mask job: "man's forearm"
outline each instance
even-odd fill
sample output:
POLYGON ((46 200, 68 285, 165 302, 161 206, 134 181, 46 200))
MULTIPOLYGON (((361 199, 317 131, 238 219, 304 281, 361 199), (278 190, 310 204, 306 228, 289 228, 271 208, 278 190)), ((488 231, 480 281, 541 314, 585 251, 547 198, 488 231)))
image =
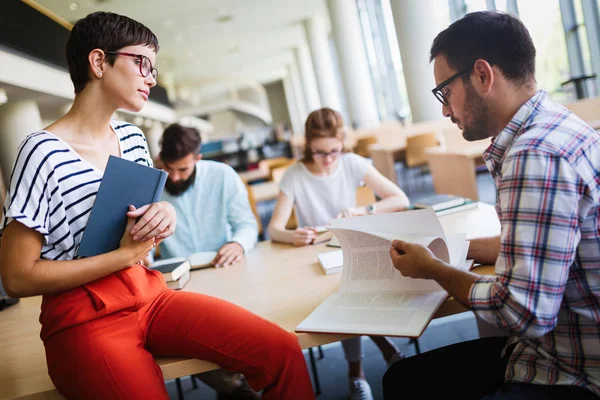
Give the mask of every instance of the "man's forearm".
POLYGON ((467 258, 475 260, 475 263, 492 265, 495 264, 499 254, 500 246, 500 239, 499 235, 494 237, 480 238, 470 240, 469 250, 467 258))
POLYGON ((439 260, 437 260, 438 265, 432 278, 452 296, 458 301, 466 307, 470 308, 469 301, 469 296, 471 287, 478 279, 479 275, 470 272, 457 269, 439 260))

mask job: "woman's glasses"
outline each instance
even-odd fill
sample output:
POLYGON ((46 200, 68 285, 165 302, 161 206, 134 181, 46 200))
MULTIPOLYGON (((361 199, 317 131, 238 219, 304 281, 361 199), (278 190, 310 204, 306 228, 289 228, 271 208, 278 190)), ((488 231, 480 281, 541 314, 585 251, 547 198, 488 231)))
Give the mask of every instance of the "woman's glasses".
POLYGON ((327 152, 319 150, 311 150, 313 158, 316 158, 323 159, 328 156, 331 156, 332 158, 336 158, 340 156, 343 150, 339 149, 335 149, 329 152, 327 152))
POLYGON ((140 73, 144 78, 151 74, 156 81, 158 74, 158 70, 152 66, 152 63, 148 57, 144 55, 124 52, 115 52, 105 51, 105 54, 120 55, 138 58, 139 64, 140 73))

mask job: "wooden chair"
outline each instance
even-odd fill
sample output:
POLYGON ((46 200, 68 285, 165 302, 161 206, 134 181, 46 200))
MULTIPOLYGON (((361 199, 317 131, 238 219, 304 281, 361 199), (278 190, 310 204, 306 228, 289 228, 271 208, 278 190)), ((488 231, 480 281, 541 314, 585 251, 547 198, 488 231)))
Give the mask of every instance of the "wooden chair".
POLYGON ((7 190, 6 186, 3 178, 2 171, 0 168, 0 218, 2 217, 3 211, 3 207, 7 190))
MULTIPOLYGON (((272 169, 272 174, 273 182, 279 184, 284 174, 291 164, 282 166, 272 169)), ((297 219, 295 213, 295 209, 292 209, 292 213, 286 225, 286 229, 291 230, 295 230, 298 226, 297 219)))
POLYGON ((406 166, 410 168, 422 166, 427 164, 427 160, 426 149, 433 147, 439 147, 440 142, 438 134, 434 132, 426 133, 413 136, 408 136, 406 139, 406 161, 405 159, 406 166))
POLYGON ((273 169, 284 166, 288 166, 294 163, 296 159, 284 157, 279 157, 277 158, 261 160, 259 163, 259 169, 263 170, 266 172, 268 171, 269 180, 273 180, 272 173, 273 169))
POLYGON ((356 144, 354 145, 353 152, 363 157, 370 157, 370 148, 369 150, 370 145, 377 143, 379 141, 375 135, 371 135, 369 136, 363 137, 356 140, 356 144))
POLYGON ((427 170, 427 157, 426 150, 432 147, 438 147, 440 142, 437 132, 430 132, 406 137, 405 162, 404 164, 406 168, 404 172, 405 181, 407 180, 409 171, 411 169, 418 169, 420 174, 418 181, 420 182, 423 175, 427 170))
POLYGON ((262 224, 259 213, 258 214, 256 202, 251 186, 244 182, 248 195, 248 199, 253 213, 255 217, 258 227, 258 232, 259 240, 263 240, 264 238, 264 233, 262 224))
POLYGON ((431 152, 427 154, 428 158, 429 168, 432 178, 435 192, 439 194, 448 194, 466 197, 474 200, 478 200, 478 196, 475 166, 475 161, 471 158, 465 155, 440 152, 431 152))

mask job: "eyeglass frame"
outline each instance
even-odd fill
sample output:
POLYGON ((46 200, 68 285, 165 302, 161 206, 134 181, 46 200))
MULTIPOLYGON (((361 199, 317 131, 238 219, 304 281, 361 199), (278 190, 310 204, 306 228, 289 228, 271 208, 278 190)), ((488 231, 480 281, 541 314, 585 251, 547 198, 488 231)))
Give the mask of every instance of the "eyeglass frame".
POLYGON ((105 54, 114 55, 121 55, 138 58, 140 62, 139 66, 139 70, 142 77, 147 77, 151 74, 156 81, 158 74, 158 69, 154 67, 150 59, 145 55, 126 52, 122 52, 104 51, 105 54), (150 65, 150 69, 148 74, 144 75, 143 70, 143 63, 144 59, 147 59, 150 65), (156 71, 156 75, 153 74, 153 71, 156 71))
POLYGON ((431 90, 436 99, 445 106, 449 106, 449 102, 442 91, 442 89, 451 84, 454 80, 460 76, 472 71, 474 66, 471 66, 460 71, 453 75, 437 86, 431 90))
POLYGON ((316 151, 311 148, 311 156, 314 158, 320 158, 324 159, 328 156, 333 157, 331 158, 336 158, 342 155, 344 151, 344 149, 336 149, 329 152, 317 151, 316 151))

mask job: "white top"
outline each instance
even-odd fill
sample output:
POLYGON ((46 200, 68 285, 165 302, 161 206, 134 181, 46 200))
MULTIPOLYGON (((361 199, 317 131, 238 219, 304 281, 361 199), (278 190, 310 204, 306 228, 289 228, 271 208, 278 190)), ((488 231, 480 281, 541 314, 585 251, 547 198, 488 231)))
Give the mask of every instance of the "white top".
POLYGON ((347 153, 341 156, 337 168, 330 176, 314 176, 301 161, 288 168, 281 181, 280 186, 281 191, 291 199, 294 203, 299 227, 314 227, 328 225, 338 214, 343 209, 356 206, 356 190, 361 185, 371 161, 353 153, 347 153))
MULTIPOLYGON (((81 158, 69 144, 46 130, 29 135, 19 146, 17 158, 11 176, 0 225, 0 238, 4 229, 11 221, 16 220, 28 227, 40 232, 44 237, 44 242, 41 252, 41 258, 51 260, 73 260, 79 244, 104 173, 81 158)), ((120 150, 122 158, 152 167, 144 135, 138 127, 128 123, 112 121, 111 125, 119 139, 120 150)))

